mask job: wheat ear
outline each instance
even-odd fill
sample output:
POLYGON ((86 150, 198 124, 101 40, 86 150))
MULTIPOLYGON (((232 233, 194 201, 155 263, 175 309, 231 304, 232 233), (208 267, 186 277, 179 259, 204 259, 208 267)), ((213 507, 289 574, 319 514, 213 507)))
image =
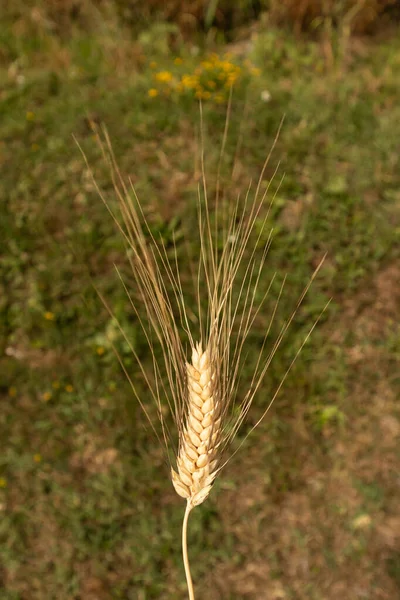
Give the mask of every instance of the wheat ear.
MULTIPOLYGON (((173 441, 175 469, 171 467, 172 482, 177 493, 187 501, 182 530, 183 559, 190 600, 195 600, 187 552, 187 525, 190 512, 208 497, 215 478, 269 411, 292 366, 319 320, 315 321, 295 355, 264 411, 234 452, 226 456, 226 451, 246 417, 272 360, 287 332, 299 307, 322 264, 322 259, 297 302, 291 315, 284 323, 270 350, 266 350, 271 328, 284 285, 284 279, 265 331, 248 390, 242 399, 236 399, 244 353, 244 344, 266 299, 275 276, 264 292, 261 285, 261 277, 270 243, 270 235, 261 251, 257 252, 268 221, 269 209, 262 211, 269 188, 261 193, 261 185, 270 154, 262 169, 253 200, 249 201, 250 187, 246 195, 242 214, 238 199, 226 213, 219 207, 218 185, 215 203, 215 228, 211 225, 203 158, 202 162, 203 202, 200 193, 198 202, 200 251, 194 284, 198 314, 193 316, 186 308, 175 245, 175 261, 171 262, 163 242, 157 244, 133 188, 127 187, 118 169, 107 134, 103 131, 106 143, 104 147, 99 136, 100 146, 110 166, 116 193, 120 204, 122 222, 112 210, 93 177, 94 184, 126 243, 138 294, 143 302, 144 314, 139 313, 134 300, 124 284, 130 304, 153 356, 153 378, 149 377, 125 331, 117 322, 121 334, 132 352, 144 380, 154 400, 161 426, 161 436, 157 431, 148 410, 117 351, 118 358, 136 397, 158 439, 165 444, 168 459, 171 465, 169 446, 172 437, 163 410, 165 397, 178 433, 178 449, 173 441), (164 378, 155 357, 154 343, 160 344, 166 369, 164 378), (182 343, 182 336, 186 337, 191 350, 191 362, 186 362, 186 349, 182 343), (196 323, 199 342, 195 344, 189 324, 196 323), (244 272, 239 273, 239 266, 244 259, 244 272), (203 287, 205 292, 205 309, 202 305, 203 287)), ((111 316, 116 319, 101 294, 100 295, 111 316)))
POLYGON ((210 349, 203 350, 200 342, 192 350, 192 362, 186 364, 187 376, 187 413, 185 426, 181 433, 177 461, 177 472, 172 469, 172 481, 177 493, 188 501, 188 505, 192 508, 199 505, 207 498, 218 471, 218 461, 217 454, 221 439, 221 422, 220 405, 218 399, 218 379, 217 370, 213 368, 210 349))

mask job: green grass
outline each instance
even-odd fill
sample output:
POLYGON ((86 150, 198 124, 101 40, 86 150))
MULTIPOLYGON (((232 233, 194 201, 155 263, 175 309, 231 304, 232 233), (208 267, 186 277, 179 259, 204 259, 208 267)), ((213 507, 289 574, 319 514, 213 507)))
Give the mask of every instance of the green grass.
MULTIPOLYGON (((104 24, 103 36, 74 29, 64 37, 28 25, 24 35, 4 16, 0 103, 1 283, 0 287, 1 335, 0 492, 0 551, 3 600, 93 598, 185 598, 179 536, 183 508, 172 488, 161 452, 148 430, 107 338, 114 331, 116 344, 135 378, 135 362, 93 289, 93 283, 102 291, 145 363, 150 356, 113 265, 118 264, 127 275, 123 243, 92 183, 73 135, 79 140, 102 188, 113 203, 110 180, 91 132, 90 119, 107 126, 122 173, 131 175, 156 235, 171 243, 173 230, 194 222, 197 182, 193 175, 199 120, 197 101, 147 97, 154 82, 150 61, 157 61, 160 69, 171 69, 174 55, 160 38, 154 56, 145 35, 141 46, 122 30, 117 38, 104 24)), ((235 90, 223 175, 223 187, 231 198, 257 178, 284 114, 284 125, 266 177, 270 177, 279 160, 285 175, 272 210, 275 234, 264 281, 277 271, 277 285, 290 273, 279 318, 286 316, 325 251, 328 255, 326 264, 272 366, 249 421, 255 422, 308 329, 330 296, 334 297, 321 325, 301 354, 270 417, 245 447, 239 464, 245 465, 248 448, 258 447, 258 476, 273 503, 305 484, 299 475, 308 451, 333 468, 332 440, 348 427, 355 415, 347 400, 355 380, 346 360, 346 349, 353 344, 351 329, 343 326, 343 345, 330 338, 346 302, 354 300, 382 268, 399 258, 400 211, 400 175, 398 171, 400 42, 393 38, 377 45, 371 40, 360 57, 354 54, 345 69, 326 70, 316 43, 293 40, 277 30, 259 34, 250 58, 261 71, 259 78, 235 90), (241 131, 240 176, 230 184, 228 172, 241 131), (299 439, 295 419, 301 406, 308 438, 299 439), (263 103, 261 91, 268 90, 272 100, 263 103)), ((227 470, 206 504, 193 514, 189 535, 193 574, 201 598, 221 564, 238 568, 247 561, 234 529, 229 530, 220 517, 228 489, 240 490, 240 481, 227 470)), ((204 104, 207 161, 213 182, 225 118, 225 106, 204 104)), ((397 323, 377 343, 386 357, 387 379, 397 391, 398 329, 397 323)), ((384 510, 388 501, 381 483, 360 478, 353 481, 368 511, 384 510)), ((178 49, 189 72, 201 61, 182 43, 178 49)), ((318 574, 309 581, 309 598, 319 598, 324 592, 318 574)), ((247 378, 263 333, 257 330, 251 340, 247 378)), ((387 559, 388 569, 398 581, 394 554, 387 559)), ((284 577, 284 566, 274 554, 276 577, 284 577)), ((219 597, 242 598, 232 589, 219 597)), ((288 583, 288 598, 300 597, 288 583)), ((323 552, 330 556, 329 534, 323 552)), ((267 316, 260 318, 260 330, 267 324, 267 316)), ((182 241, 177 252, 186 252, 182 241)))

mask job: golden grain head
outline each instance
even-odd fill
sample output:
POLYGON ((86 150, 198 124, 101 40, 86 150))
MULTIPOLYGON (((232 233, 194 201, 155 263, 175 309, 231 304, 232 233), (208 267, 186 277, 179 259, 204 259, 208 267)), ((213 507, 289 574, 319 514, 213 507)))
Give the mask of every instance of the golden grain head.
MULTIPOLYGON (((274 356, 286 334, 297 311, 322 264, 322 260, 275 339, 270 339, 271 330, 285 282, 285 277, 269 312, 259 345, 259 353, 247 388, 238 399, 238 389, 245 353, 245 344, 256 318, 260 314, 275 278, 262 276, 271 242, 271 233, 267 234, 270 205, 266 200, 271 180, 266 186, 262 185, 270 154, 266 160, 253 194, 249 186, 243 202, 238 196, 236 202, 224 203, 218 181, 214 205, 209 204, 203 155, 202 160, 202 191, 199 187, 198 208, 198 248, 188 270, 188 255, 184 251, 180 262, 175 244, 172 259, 162 240, 156 240, 133 187, 126 184, 118 169, 107 133, 103 131, 105 144, 99 139, 104 156, 109 163, 120 208, 120 215, 115 214, 93 178, 94 183, 125 241, 135 283, 134 292, 129 290, 118 272, 153 358, 153 373, 142 363, 124 329, 118 324, 119 330, 137 362, 139 378, 144 382, 156 405, 159 428, 151 410, 136 386, 121 357, 117 354, 135 396, 146 416, 154 433, 164 446, 171 465, 172 482, 178 495, 186 499, 190 508, 199 505, 207 498, 215 479, 230 459, 229 446, 246 417, 274 356), (193 284, 192 289, 185 288, 190 278, 182 277, 182 268, 189 271, 193 284), (179 439, 165 415, 169 410, 179 439), (186 343, 191 347, 191 361, 187 361, 186 343), (163 366, 155 357, 163 355, 163 366), (171 448, 177 448, 171 461, 171 448)), ((261 415, 250 431, 260 423, 270 408, 294 362, 316 324, 314 323, 261 415)))
POLYGON ((172 469, 172 481, 177 493, 188 501, 192 507, 199 505, 207 498, 218 471, 218 450, 222 437, 219 391, 217 369, 212 366, 211 351, 208 347, 203 351, 201 344, 197 343, 192 350, 192 361, 186 365, 187 379, 187 412, 183 426, 180 432, 179 449, 177 460, 177 472, 172 469))

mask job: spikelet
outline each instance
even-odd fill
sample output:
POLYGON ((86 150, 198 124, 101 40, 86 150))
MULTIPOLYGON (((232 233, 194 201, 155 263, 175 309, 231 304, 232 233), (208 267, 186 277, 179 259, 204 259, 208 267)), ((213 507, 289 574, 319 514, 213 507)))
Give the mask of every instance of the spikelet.
POLYGON ((176 491, 180 496, 187 499, 191 507, 198 506, 207 498, 218 471, 218 447, 221 441, 221 419, 218 395, 218 380, 217 373, 210 359, 210 352, 209 347, 204 350, 199 342, 192 350, 192 364, 186 363, 187 379, 187 409, 186 422, 180 436, 177 463, 177 473, 172 468, 172 481, 176 491))

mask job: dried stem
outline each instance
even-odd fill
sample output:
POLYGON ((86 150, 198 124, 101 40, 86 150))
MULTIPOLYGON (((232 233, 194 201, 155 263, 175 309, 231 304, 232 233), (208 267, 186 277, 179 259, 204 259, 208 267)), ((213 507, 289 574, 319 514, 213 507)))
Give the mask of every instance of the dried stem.
POLYGON ((183 521, 182 532, 182 550, 183 560, 186 578, 189 596, 189 600, 195 600, 193 585, 190 569, 189 561, 188 557, 187 538, 187 528, 189 515, 191 511, 192 507, 189 500, 187 503, 183 521))

